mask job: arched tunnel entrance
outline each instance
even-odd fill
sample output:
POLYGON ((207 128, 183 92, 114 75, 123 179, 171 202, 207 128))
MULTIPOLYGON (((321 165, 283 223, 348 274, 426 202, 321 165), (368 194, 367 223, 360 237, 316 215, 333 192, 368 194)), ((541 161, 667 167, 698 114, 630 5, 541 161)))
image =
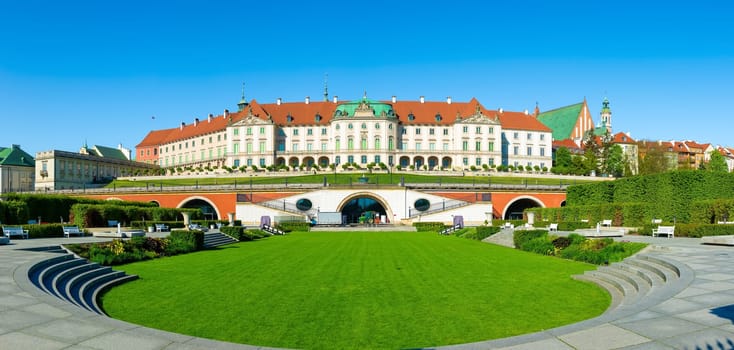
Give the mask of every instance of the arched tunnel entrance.
POLYGON ((183 208, 187 208, 200 209, 203 215, 204 219, 209 220, 219 220, 217 212, 213 206, 208 202, 204 200, 200 199, 191 199, 179 207, 183 208))
POLYGON ((516 200, 509 205, 505 211, 503 219, 508 220, 518 220, 523 219, 523 211, 528 208, 543 207, 543 204, 537 200, 530 198, 522 198, 516 200))
POLYGON ((346 219, 344 224, 358 223, 360 217, 366 212, 371 211, 375 212, 377 216, 386 216, 387 212, 383 205, 373 198, 366 196, 361 196, 350 199, 341 209, 342 217, 346 219))

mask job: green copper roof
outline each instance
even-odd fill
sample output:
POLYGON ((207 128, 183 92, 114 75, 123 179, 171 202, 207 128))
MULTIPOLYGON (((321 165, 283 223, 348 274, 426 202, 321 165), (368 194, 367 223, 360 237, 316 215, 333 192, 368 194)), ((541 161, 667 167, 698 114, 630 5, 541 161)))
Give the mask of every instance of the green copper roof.
POLYGON ((537 118, 539 121, 548 127, 553 131, 553 140, 561 140, 570 138, 571 134, 576 123, 579 115, 583 107, 583 103, 579 103, 577 104, 571 105, 548 111, 539 114, 537 118))
POLYGON ((600 127, 595 127, 593 130, 594 135, 597 136, 604 136, 607 134, 607 130, 606 127, 598 126, 600 127))
POLYGON ((34 158, 24 151, 17 145, 13 145, 9 148, 0 148, 0 165, 26 166, 30 167, 34 167, 35 163, 34 158))
POLYGON ((124 153, 118 149, 96 145, 95 144, 94 149, 98 152, 96 152, 98 156, 106 158, 121 160, 128 160, 124 153))
POLYGON ((379 117, 384 113, 388 117, 394 118, 394 112, 392 106, 390 104, 366 98, 361 99, 352 101, 340 104, 336 109, 335 114, 336 117, 353 117, 356 111, 362 103, 364 103, 373 110, 375 116, 379 117))

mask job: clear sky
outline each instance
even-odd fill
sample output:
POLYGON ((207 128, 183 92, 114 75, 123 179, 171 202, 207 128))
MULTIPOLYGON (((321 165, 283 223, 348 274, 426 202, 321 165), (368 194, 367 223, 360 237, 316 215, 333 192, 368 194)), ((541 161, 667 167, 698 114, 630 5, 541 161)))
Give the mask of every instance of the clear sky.
POLYGON ((72 1, 0 0, 0 147, 18 144, 29 153, 53 149, 77 151, 84 143, 134 148, 151 129, 169 128, 230 109, 235 111, 244 81, 246 98, 268 103, 279 97, 288 102, 322 98, 324 77, 328 73, 328 92, 343 100, 360 98, 365 90, 370 98, 387 100, 393 95, 403 100, 442 100, 467 101, 474 96, 489 109, 532 110, 537 102, 543 111, 587 100, 596 124, 603 97, 609 97, 615 131, 627 131, 636 139, 691 140, 733 146, 730 118, 734 87, 734 4, 729 1, 347 1, 72 1))

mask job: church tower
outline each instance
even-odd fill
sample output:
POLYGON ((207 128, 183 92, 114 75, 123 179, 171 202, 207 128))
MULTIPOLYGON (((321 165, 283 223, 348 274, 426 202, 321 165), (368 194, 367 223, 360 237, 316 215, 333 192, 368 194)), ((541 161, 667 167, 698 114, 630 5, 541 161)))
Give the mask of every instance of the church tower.
POLYGON ((245 98, 245 93, 244 88, 245 90, 245 85, 246 84, 242 83, 242 94, 241 99, 237 105, 238 105, 238 111, 241 112, 248 106, 248 104, 245 98))
POLYGON ((611 120, 612 116, 611 110, 609 106, 609 100, 605 97, 602 103, 602 108, 600 113, 601 123, 601 127, 605 128, 610 135, 612 132, 612 124, 611 120))

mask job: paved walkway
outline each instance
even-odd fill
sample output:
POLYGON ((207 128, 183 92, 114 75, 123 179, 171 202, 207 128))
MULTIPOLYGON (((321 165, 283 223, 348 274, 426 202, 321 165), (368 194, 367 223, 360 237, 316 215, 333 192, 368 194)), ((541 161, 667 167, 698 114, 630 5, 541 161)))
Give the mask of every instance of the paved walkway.
MULTIPOLYGON (((649 306, 618 318, 613 318, 603 315, 595 319, 534 334, 477 343, 445 347, 455 349, 699 349, 734 349, 734 247, 701 245, 700 239, 678 238, 673 239, 627 236, 624 240, 649 242, 653 248, 648 254, 679 262, 689 267, 679 282, 686 285, 670 286, 682 291, 664 300, 650 300, 649 306)), ((29 251, 24 249, 70 242, 91 241, 95 238, 68 238, 64 239, 51 239, 11 240, 12 245, 0 246, 0 349, 258 349, 258 347, 215 341, 151 329, 97 315, 63 302, 40 291, 28 281, 27 272, 34 263, 56 255, 49 253, 29 251)), ((571 301, 575 296, 559 296, 559 300, 571 301)))

